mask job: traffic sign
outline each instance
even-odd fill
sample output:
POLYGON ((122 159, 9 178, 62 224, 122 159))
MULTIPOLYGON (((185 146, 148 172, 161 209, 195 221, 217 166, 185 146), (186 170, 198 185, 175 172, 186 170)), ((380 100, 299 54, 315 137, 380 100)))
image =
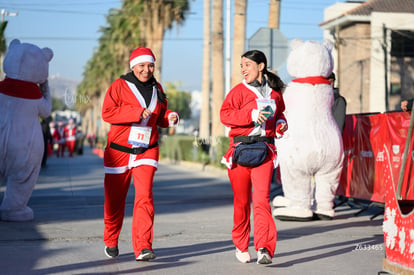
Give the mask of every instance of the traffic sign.
POLYGON ((251 50, 255 49, 262 51, 266 55, 268 62, 268 67, 273 70, 277 70, 286 60, 289 52, 288 45, 288 39, 281 33, 279 29, 269 28, 265 28, 263 27, 257 30, 248 41, 248 49, 251 50))

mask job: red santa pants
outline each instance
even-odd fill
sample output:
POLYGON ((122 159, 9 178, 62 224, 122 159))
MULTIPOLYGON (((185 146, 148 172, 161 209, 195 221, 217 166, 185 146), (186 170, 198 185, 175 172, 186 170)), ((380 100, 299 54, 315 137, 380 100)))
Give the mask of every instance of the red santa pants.
POLYGON ((66 147, 66 144, 64 143, 59 143, 58 149, 57 152, 57 157, 62 157, 64 156, 64 152, 66 147))
POLYGON ((147 248, 152 250, 154 212, 152 186, 153 188, 153 180, 156 168, 148 165, 143 165, 130 169, 126 172, 121 174, 105 174, 104 184, 105 188, 104 219, 105 228, 104 229, 104 242, 106 246, 112 247, 118 245, 118 238, 122 227, 125 211, 125 202, 132 176, 135 189, 135 194, 132 224, 132 244, 136 258, 143 248, 147 248))
POLYGON ((259 166, 251 168, 237 165, 232 169, 228 169, 229 177, 234 195, 234 211, 232 237, 234 245, 240 250, 244 252, 248 250, 250 238, 250 227, 251 200, 252 202, 254 227, 254 244, 256 252, 260 248, 266 248, 272 258, 273 257, 276 245, 277 234, 274 220, 271 212, 270 199, 270 188, 274 166, 273 165, 273 160, 269 159, 259 166))
POLYGON ((75 141, 67 141, 66 143, 66 147, 67 147, 69 152, 69 156, 72 157, 73 155, 73 154, 75 147, 75 141))

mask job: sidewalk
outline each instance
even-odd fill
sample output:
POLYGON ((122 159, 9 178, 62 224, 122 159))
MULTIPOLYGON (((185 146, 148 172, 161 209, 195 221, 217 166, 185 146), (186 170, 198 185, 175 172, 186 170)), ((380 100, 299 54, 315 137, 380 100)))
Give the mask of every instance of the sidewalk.
MULTIPOLYGON (((382 260, 385 256, 382 228, 382 215, 370 221, 372 213, 368 211, 354 217, 359 210, 344 205, 338 208, 336 218, 331 221, 317 221, 305 223, 275 221, 278 229, 278 241, 273 264, 262 266, 255 263, 241 264, 234 258, 234 247, 231 240, 232 218, 232 192, 226 174, 210 171, 204 172, 188 166, 180 167, 163 163, 157 171, 154 186, 155 217, 154 236, 154 249, 158 257, 154 262, 136 262, 132 251, 131 240, 131 221, 133 198, 132 187, 128 195, 125 220, 119 243, 120 255, 117 259, 109 259, 104 255, 103 232, 103 161, 86 147, 84 155, 71 158, 49 158, 47 168, 43 169, 29 204, 34 210, 35 218, 34 222, 20 223, 0 222, 0 248, 2 252, 0 259, 0 274, 178 274, 305 274, 376 274, 382 270, 382 260)), ((251 239, 250 252, 255 261, 256 256, 251 239)), ((2 199, 5 186, 1 186, 0 193, 2 199)))

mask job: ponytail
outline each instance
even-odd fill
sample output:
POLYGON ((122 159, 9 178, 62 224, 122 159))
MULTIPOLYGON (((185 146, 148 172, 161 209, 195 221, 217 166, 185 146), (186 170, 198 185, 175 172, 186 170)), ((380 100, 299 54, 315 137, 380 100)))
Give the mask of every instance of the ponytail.
POLYGON ((265 68, 263 72, 267 77, 267 80, 270 87, 274 90, 280 92, 284 89, 285 85, 283 81, 281 80, 279 76, 278 76, 274 73, 270 72, 265 68))

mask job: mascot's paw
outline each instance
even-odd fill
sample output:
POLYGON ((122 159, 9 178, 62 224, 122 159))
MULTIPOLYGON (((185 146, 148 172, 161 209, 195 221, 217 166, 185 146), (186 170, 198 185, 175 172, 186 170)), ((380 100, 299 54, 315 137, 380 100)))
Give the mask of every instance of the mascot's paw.
POLYGON ((26 206, 26 208, 22 210, 12 211, 1 211, 1 220, 4 221, 17 222, 21 222, 30 221, 34 219, 34 215, 33 210, 29 207, 26 206))
POLYGON ((286 207, 290 205, 289 204, 290 200, 282 196, 276 196, 272 201, 272 205, 276 208, 282 207, 286 207))
POLYGON ((334 210, 319 210, 319 209, 314 212, 314 218, 318 220, 332 220, 334 216, 334 210))
POLYGON ((282 208, 277 208, 273 210, 273 214, 276 219, 283 221, 311 221, 313 218, 313 213, 310 209, 300 208, 284 207, 280 207, 282 208))

